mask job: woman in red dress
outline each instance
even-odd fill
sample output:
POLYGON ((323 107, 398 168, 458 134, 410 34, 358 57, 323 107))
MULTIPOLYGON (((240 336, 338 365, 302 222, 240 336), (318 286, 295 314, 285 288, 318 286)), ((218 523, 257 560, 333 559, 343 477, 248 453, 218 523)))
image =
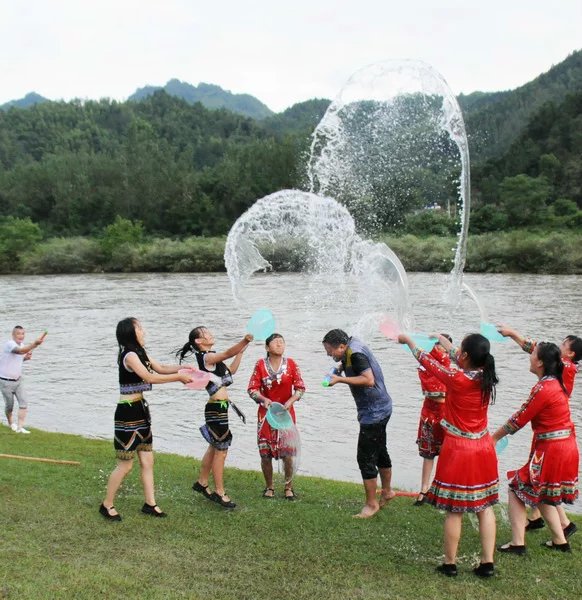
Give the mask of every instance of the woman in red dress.
MULTIPOLYGON (((479 530, 481 545, 481 562, 473 571, 478 576, 489 577, 494 574, 493 556, 495 547, 495 517, 492 506, 498 502, 498 479, 497 458, 492 439, 487 429, 488 405, 494 401, 497 379, 494 359, 490 352, 490 342, 481 334, 469 334, 463 340, 460 349, 453 355, 460 368, 455 370, 447 368, 416 346, 411 337, 402 333, 397 341, 408 344, 420 364, 446 386, 447 399, 445 404, 444 417, 441 422, 445 434, 433 482, 426 496, 426 502, 446 512, 444 528, 445 562, 437 567, 437 571, 448 576, 457 576, 456 559, 462 527, 462 516, 464 512, 476 513, 479 521, 479 530)), ((439 342, 448 350, 452 350, 452 345, 444 336, 439 336, 439 342)))
POLYGON ((530 357, 530 371, 539 377, 539 381, 532 389, 528 399, 494 435, 495 442, 509 434, 514 434, 531 421, 534 436, 530 457, 527 463, 518 470, 509 472, 509 511, 512 528, 512 538, 510 542, 498 547, 498 551, 523 555, 525 550, 526 505, 539 508, 552 533, 552 540, 544 545, 549 548, 569 552, 570 546, 566 539, 557 508, 562 503, 572 504, 578 496, 578 478, 579 456, 574 425, 571 419, 568 395, 561 380, 564 367, 558 346, 552 343, 540 342, 535 347, 530 357))
POLYGON ((267 356, 257 361, 248 385, 248 392, 258 405, 258 425, 257 434, 259 451, 261 458, 261 466, 265 479, 266 487, 263 493, 264 498, 274 498, 272 458, 283 460, 285 475, 285 498, 293 501, 296 497, 292 487, 293 465, 293 451, 280 446, 279 431, 271 427, 266 418, 267 411, 272 402, 281 403, 289 412, 294 424, 296 420, 293 404, 302 397, 305 391, 305 387, 299 368, 294 360, 285 356, 285 340, 280 334, 274 333, 266 339, 267 356))
MULTIPOLYGON (((446 396, 446 385, 429 372, 423 366, 419 364, 418 373, 424 398, 421 411, 416 442, 418 446, 419 454, 423 459, 420 491, 414 504, 416 506, 422 505, 431 483, 431 477, 435 458, 439 455, 444 437, 444 432, 440 423, 444 415, 444 407, 446 396)), ((442 344, 436 343, 430 354, 433 358, 448 368, 450 364, 450 357, 442 344)), ((441 334, 451 342, 453 342, 449 335, 441 334)))
MULTIPOLYGON (((559 347, 563 366, 562 380, 566 393, 570 396, 572 395, 576 376, 579 370, 579 362, 582 358, 582 338, 573 334, 565 336, 559 347)), ((512 338, 526 353, 532 353, 538 342, 531 338, 525 337, 515 330, 506 326, 500 326, 499 331, 503 336, 512 338)), ((569 519, 562 506, 557 507, 565 537, 568 538, 576 532, 577 528, 576 524, 569 519)), ((534 508, 531 512, 526 527, 526 531, 536 530, 544 527, 545 523, 538 508, 534 508)))

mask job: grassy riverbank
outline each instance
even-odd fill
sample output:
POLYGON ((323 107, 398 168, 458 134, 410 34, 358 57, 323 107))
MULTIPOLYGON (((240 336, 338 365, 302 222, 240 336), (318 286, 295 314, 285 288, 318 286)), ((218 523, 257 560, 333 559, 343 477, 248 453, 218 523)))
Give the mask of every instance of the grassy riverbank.
MULTIPOLYGON (((192 237, 180 240, 154 239, 106 245, 98 238, 52 238, 32 246, 26 245, 16 254, 2 256, 2 247, 0 243, 0 273, 36 274, 116 272, 219 272, 225 270, 223 255, 226 238, 192 237)), ((519 230, 510 232, 470 235, 465 272, 486 273, 537 273, 582 274, 582 234, 574 232, 541 233, 519 230)), ((397 254, 408 271, 446 272, 451 271, 456 238, 448 237, 403 235, 381 237, 397 254)), ((268 258, 278 271, 298 269, 304 257, 304 250, 299 242, 295 248, 281 250, 268 258)))
MULTIPOLYGON (((550 553, 538 544, 547 538, 547 531, 530 534, 528 557, 497 556, 498 575, 491 580, 479 580, 470 571, 477 558, 478 539, 476 531, 466 519, 459 555, 460 576, 453 580, 434 574, 434 566, 441 561, 442 514, 430 507, 414 508, 410 498, 396 498, 374 518, 366 521, 351 519, 362 503, 361 485, 299 477, 295 486, 300 499, 292 504, 279 497, 272 501, 261 499, 262 478, 259 472, 228 470, 226 479, 230 493, 240 507, 229 513, 191 491, 195 463, 189 458, 157 453, 156 474, 158 503, 169 513, 168 519, 155 519, 140 514, 142 499, 137 467, 125 483, 116 504, 125 519, 120 523, 108 523, 96 512, 113 462, 110 442, 34 430, 30 436, 16 435, 3 425, 0 429, 0 453, 82 461, 80 466, 67 466, 0 458, 0 531, 0 598, 165 598, 184 598, 218 600, 307 599, 463 598, 482 599, 510 595, 515 599, 574 598, 578 594, 582 564, 582 533, 572 538, 573 554, 550 553)), ((508 525, 500 522, 499 541, 508 540, 508 525)))

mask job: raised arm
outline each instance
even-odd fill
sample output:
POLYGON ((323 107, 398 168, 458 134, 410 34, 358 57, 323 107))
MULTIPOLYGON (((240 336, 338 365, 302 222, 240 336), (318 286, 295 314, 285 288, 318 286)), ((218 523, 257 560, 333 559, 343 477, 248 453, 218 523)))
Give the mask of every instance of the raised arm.
POLYGON ((509 337, 519 345, 525 352, 532 353, 537 343, 535 340, 529 338, 523 337, 520 333, 513 329, 502 324, 498 329, 499 333, 505 337, 509 337))
POLYGON ((407 334, 401 334, 397 337, 399 343, 408 345, 413 355, 426 370, 428 372, 444 384, 451 384, 454 377, 458 375, 458 370, 452 370, 447 368, 427 353, 418 347, 416 345, 413 339, 407 334))
POLYGON ((13 353, 21 355, 25 355, 42 344, 47 334, 46 331, 35 340, 29 344, 21 346, 15 346, 11 353, 13 353))
POLYGON ((210 366, 236 356, 243 351, 254 338, 251 334, 246 334, 242 340, 225 351, 208 353, 205 356, 205 362, 207 366, 210 366))

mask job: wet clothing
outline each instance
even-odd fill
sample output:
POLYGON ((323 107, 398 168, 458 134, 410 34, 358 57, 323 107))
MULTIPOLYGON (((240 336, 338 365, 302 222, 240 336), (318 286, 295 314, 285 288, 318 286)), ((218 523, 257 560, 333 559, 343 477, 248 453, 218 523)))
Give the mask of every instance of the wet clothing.
MULTIPOLYGON (((218 450, 224 451, 228 449, 232 442, 232 433, 229 427, 228 412, 229 402, 228 398, 223 400, 209 400, 205 407, 205 424, 200 427, 200 431, 204 439, 212 446, 218 450)), ((230 386, 233 382, 232 374, 226 364, 221 361, 210 366, 206 366, 206 355, 215 351, 196 351, 195 355, 199 369, 214 374, 215 378, 207 384, 206 389, 210 397, 216 394, 221 388, 230 386)))
POLYGON ((152 385, 146 382, 138 375, 126 366, 125 361, 128 354, 134 352, 147 369, 151 371, 151 366, 145 354, 137 353, 132 350, 125 349, 120 355, 119 366, 120 399, 117 405, 114 418, 114 446, 117 458, 121 460, 130 460, 134 458, 135 452, 152 450, 153 438, 151 427, 151 419, 148 405, 143 396, 136 398, 127 398, 127 396, 153 389, 152 385))
MULTIPOLYGON (((248 394, 258 402, 254 397, 257 392, 273 402, 285 404, 297 390, 306 391, 299 367, 292 358, 283 357, 280 368, 275 372, 267 358, 261 359, 256 363, 248 385, 248 394)), ((260 402, 258 407, 257 442, 261 457, 265 457, 279 459, 281 454, 289 455, 288 449, 281 449, 279 431, 271 427, 266 418, 267 410, 260 402)), ((294 424, 296 422, 295 407, 291 406, 289 412, 294 424)))
POLYGON ((379 422, 372 424, 360 424, 360 429, 357 448, 357 461, 363 479, 376 479, 378 473, 378 469, 391 468, 392 466, 391 460, 387 450, 386 427, 390 417, 387 417, 379 422))
POLYGON ((568 397, 556 377, 544 377, 532 388, 529 398, 510 418, 504 425, 504 429, 510 434, 514 434, 530 422, 533 430, 533 440, 531 453, 527 463, 519 469, 508 472, 509 487, 526 505, 535 506, 541 503, 556 505, 563 503, 571 504, 578 498, 578 483, 579 453, 576 440, 575 428, 572 422, 568 397))
POLYGON ((348 347, 341 363, 341 369, 347 377, 358 376, 371 368, 374 378, 374 387, 369 387, 350 385, 349 387, 356 404, 358 420, 360 424, 360 430, 358 439, 357 456, 358 465, 363 479, 375 479, 378 474, 378 469, 392 467, 387 448, 386 427, 392 413, 392 400, 386 388, 381 367, 369 348, 356 338, 351 337, 348 342, 348 347))
POLYGON ((444 432, 444 438, 433 482, 426 496, 426 501, 439 509, 455 512, 480 512, 488 507, 498 503, 498 476, 497 457, 492 439, 487 429, 488 398, 484 404, 481 395, 481 371, 466 371, 447 368, 426 352, 416 347, 414 354, 421 365, 430 373, 446 386, 446 402, 444 406, 444 417, 441 422, 444 432))
POLYGON ((348 378, 360 375, 369 369, 372 370, 375 382, 373 387, 356 386, 352 385, 349 386, 357 407, 358 421, 362 424, 370 424, 377 423, 391 416, 392 410, 392 400, 386 388, 382 369, 369 348, 356 338, 351 337, 348 342, 348 347, 341 363, 341 369, 348 378))

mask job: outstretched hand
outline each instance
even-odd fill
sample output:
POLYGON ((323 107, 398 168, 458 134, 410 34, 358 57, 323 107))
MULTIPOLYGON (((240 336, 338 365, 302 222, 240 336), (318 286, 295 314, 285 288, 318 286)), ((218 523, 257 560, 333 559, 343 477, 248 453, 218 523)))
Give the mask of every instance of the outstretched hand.
POLYGON ((244 336, 243 340, 247 342, 247 344, 253 341, 254 340, 254 336, 252 334, 248 333, 244 336))
POLYGON ((397 339, 398 343, 403 344, 408 344, 413 341, 412 340, 410 336, 408 334, 404 333, 400 333, 397 339))

